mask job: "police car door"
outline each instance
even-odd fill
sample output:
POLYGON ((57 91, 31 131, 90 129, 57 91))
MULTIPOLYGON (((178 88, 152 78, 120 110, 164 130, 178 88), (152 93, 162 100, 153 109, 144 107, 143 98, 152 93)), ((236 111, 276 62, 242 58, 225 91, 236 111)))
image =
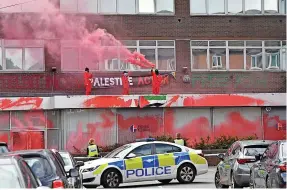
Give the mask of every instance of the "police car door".
POLYGON ((137 181, 141 181, 154 180, 155 178, 154 166, 155 162, 155 157, 152 152, 152 144, 146 144, 137 147, 127 154, 124 161, 125 161, 125 180, 126 182, 137 181), (133 155, 134 153, 135 157, 130 158, 126 158, 130 155, 133 155))
POLYGON ((155 162, 155 178, 158 179, 170 179, 176 177, 176 168, 177 168, 176 164, 176 160, 177 156, 173 154, 176 152, 182 152, 181 148, 171 145, 163 143, 155 143, 155 155, 156 153, 155 162))

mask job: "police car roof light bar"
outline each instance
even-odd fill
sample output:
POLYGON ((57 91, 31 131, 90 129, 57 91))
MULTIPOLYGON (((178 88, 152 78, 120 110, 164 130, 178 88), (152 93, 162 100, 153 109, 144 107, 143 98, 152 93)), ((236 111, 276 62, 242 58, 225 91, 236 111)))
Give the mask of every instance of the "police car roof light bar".
POLYGON ((136 139, 136 142, 148 142, 155 141, 155 138, 145 138, 141 139, 136 139))

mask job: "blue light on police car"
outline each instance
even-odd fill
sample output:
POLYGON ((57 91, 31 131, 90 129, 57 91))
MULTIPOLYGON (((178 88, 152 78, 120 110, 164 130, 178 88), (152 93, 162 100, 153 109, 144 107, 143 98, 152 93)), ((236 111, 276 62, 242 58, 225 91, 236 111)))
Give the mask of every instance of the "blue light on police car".
POLYGON ((136 139, 136 142, 148 142, 155 141, 155 138, 144 138, 140 139, 136 139))

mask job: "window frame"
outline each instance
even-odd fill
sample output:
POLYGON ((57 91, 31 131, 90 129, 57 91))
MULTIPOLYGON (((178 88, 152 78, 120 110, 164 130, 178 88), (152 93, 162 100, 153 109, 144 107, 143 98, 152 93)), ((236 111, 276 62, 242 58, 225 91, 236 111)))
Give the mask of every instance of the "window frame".
MULTIPOLYGON (((64 73, 69 73, 74 72, 72 73, 79 72, 83 72, 80 68, 80 63, 82 56, 81 52, 82 52, 80 47, 79 46, 78 41, 72 42, 72 44, 68 44, 72 41, 67 41, 63 40, 62 42, 61 40, 61 72, 64 73), (64 69, 63 58, 64 58, 63 53, 63 49, 65 49, 66 48, 75 48, 79 52, 78 65, 79 70, 68 70, 64 69)), ((155 49, 155 68, 158 68, 158 49, 173 49, 174 53, 174 70, 160 70, 158 71, 163 71, 172 72, 176 71, 177 64, 176 57, 176 41, 174 40, 122 40, 125 41, 129 41, 136 42, 136 44, 134 45, 123 45, 128 49, 134 49, 138 52, 140 52, 140 49, 155 49), (140 46, 140 42, 146 42, 149 41, 154 41, 156 45, 150 46, 140 46), (173 42, 173 46, 158 46, 159 42, 173 42)), ((101 69, 99 65, 99 70, 96 70, 90 69, 91 72, 115 72, 132 71, 143 72, 150 71, 150 69, 149 68, 145 69, 144 68, 137 70, 131 69, 131 64, 128 64, 125 69, 121 70, 121 62, 119 58, 118 63, 118 69, 109 70, 101 69)), ((118 51, 118 56, 120 59, 120 51, 118 51)), ((107 68, 106 62, 104 68, 107 68)), ((104 63, 100 63, 98 64, 102 64, 104 63)))
POLYGON ((191 8, 191 6, 192 0, 189 0, 190 6, 189 7, 190 12, 190 16, 206 15, 223 16, 221 15, 238 16, 245 16, 264 15, 286 15, 287 11, 287 0, 284 0, 284 6, 286 7, 282 7, 282 3, 281 5, 280 0, 276 0, 278 1, 278 13, 265 13, 265 0, 260 0, 261 2, 261 12, 257 14, 247 14, 246 11, 246 1, 249 1, 247 0, 242 0, 242 13, 229 13, 228 6, 229 2, 228 1, 230 0, 224 0, 224 14, 209 14, 209 1, 213 1, 211 0, 204 0, 205 2, 205 13, 192 13, 191 8), (284 10, 283 12, 282 14, 282 10, 284 10))
MULTIPOLYGON (((117 2, 120 0, 116 0, 116 6, 115 4, 116 10, 116 12, 101 12, 101 0, 96 0, 97 2, 97 13, 94 13, 79 11, 79 4, 78 2, 81 0, 75 0, 77 1, 77 6, 76 11, 62 11, 60 5, 60 11, 63 13, 73 14, 77 13, 90 14, 111 15, 157 15, 174 16, 175 14, 175 0, 171 0, 173 1, 173 12, 171 13, 158 13, 157 10, 157 0, 153 0, 154 4, 154 12, 152 13, 139 12, 139 0, 134 0, 135 2, 135 13, 119 13, 119 4, 121 3, 117 2)), ((61 6, 61 1, 60 4, 61 6)))
POLYGON ((215 72, 222 71, 220 72, 227 71, 236 71, 253 72, 258 71, 277 72, 281 72, 286 70, 286 65, 283 65, 284 61, 283 58, 284 54, 283 56, 284 49, 286 52, 286 45, 283 43, 286 43, 285 40, 194 40, 190 40, 190 63, 191 67, 190 71, 193 72, 200 72, 204 71, 215 72), (226 68, 224 69, 212 69, 212 59, 210 53, 210 49, 226 49, 226 68), (247 50, 250 49, 261 49, 260 55, 261 54, 262 56, 262 69, 251 68, 247 70, 247 50), (244 68, 242 69, 230 69, 230 53, 229 51, 234 49, 241 50, 243 50, 244 64, 244 68), (193 50, 206 50, 207 54, 206 55, 206 59, 207 69, 193 69, 194 62, 193 55, 193 50), (271 68, 267 68, 266 66, 267 62, 266 55, 267 55, 266 50, 269 50, 267 49, 278 50, 279 50, 279 68, 277 69, 271 68), (216 42, 216 41, 220 42, 221 41, 225 41, 226 46, 212 46, 211 47, 210 42, 216 42), (280 42, 280 46, 276 45, 273 46, 269 45, 265 45, 266 42, 276 42, 276 41, 280 42), (196 46, 198 45, 192 45, 192 42, 206 42, 207 46, 202 45, 196 46), (229 46, 229 42, 238 42, 243 42, 243 45, 235 45, 229 46), (261 45, 256 45, 258 44, 252 45, 246 43, 248 42, 256 42, 259 41, 261 45))
POLYGON ((0 65, 2 66, 2 70, 0 70, 0 73, 41 73, 45 72, 46 68, 45 70, 46 63, 45 65, 45 44, 43 40, 14 40, 6 39, 8 40, 2 39, 0 39, 0 50, 1 48, 0 55, 1 53, 0 60, 0 65), (42 60, 43 66, 41 70, 25 70, 26 61, 25 59, 26 53, 26 49, 33 49, 33 48, 37 49, 41 49, 41 50, 43 54, 42 60), (22 52, 22 69, 7 69, 6 56, 6 50, 9 49, 20 49, 22 52), (29 41, 33 41, 35 42, 37 41, 41 44, 33 45, 29 45, 25 44, 29 41), (4 43, 10 41, 14 44, 13 45, 4 43))

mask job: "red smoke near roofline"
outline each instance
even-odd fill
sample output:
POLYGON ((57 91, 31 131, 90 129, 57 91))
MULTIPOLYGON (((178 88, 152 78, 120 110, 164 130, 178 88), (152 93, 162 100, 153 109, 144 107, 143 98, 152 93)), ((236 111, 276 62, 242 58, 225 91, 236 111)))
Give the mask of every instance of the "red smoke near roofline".
MULTIPOLYGON (((62 14, 53 4, 47 1, 37 0, 34 3, 42 2, 39 6, 45 7, 45 11, 36 15, 34 14, 5 14, 1 21, 3 31, 5 38, 12 39, 36 39, 47 40, 51 39, 70 40, 79 40, 80 42, 79 46, 86 49, 92 53, 94 61, 101 63, 107 60, 113 59, 118 57, 118 50, 119 50, 121 61, 133 64, 146 68, 150 68, 154 66, 154 64, 145 59, 144 55, 137 52, 132 53, 119 41, 115 37, 104 30, 105 29, 98 28, 91 32, 90 33, 86 27, 86 18, 81 16, 67 15, 62 14), (115 49, 116 45, 119 49, 115 49)), ((60 56, 60 46, 52 42, 47 42, 46 45, 48 52, 52 55, 54 59, 59 60, 60 56)), ((1 7, 8 6, 12 4, 10 0, 1 0, 1 7)), ((30 6, 37 6, 30 1, 30 6)), ((18 6, 24 6, 22 5, 15 5, 18 6)))

